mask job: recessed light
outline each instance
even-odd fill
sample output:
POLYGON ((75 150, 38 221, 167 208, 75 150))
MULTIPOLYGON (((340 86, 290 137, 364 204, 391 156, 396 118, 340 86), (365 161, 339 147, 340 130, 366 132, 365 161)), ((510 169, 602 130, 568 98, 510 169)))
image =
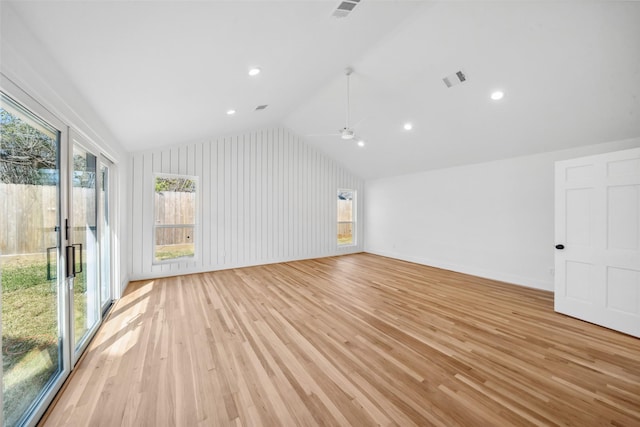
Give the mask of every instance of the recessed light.
POLYGON ((257 76, 261 71, 261 69, 257 67, 253 67, 255 68, 251 68, 248 73, 250 77, 251 76, 257 76))
POLYGON ((364 147, 365 143, 363 140, 359 140, 357 143, 358 146, 360 147, 364 147))
POLYGON ((230 110, 227 110, 226 114, 229 115, 234 115, 236 112, 236 110, 232 109, 228 109, 230 110))
POLYGON ((409 130, 411 130, 413 126, 412 123, 407 122, 407 123, 404 124, 403 128, 408 131, 409 130))
POLYGON ((496 101, 501 99, 504 97, 504 93, 501 91, 494 91, 491 95, 491 99, 496 101))

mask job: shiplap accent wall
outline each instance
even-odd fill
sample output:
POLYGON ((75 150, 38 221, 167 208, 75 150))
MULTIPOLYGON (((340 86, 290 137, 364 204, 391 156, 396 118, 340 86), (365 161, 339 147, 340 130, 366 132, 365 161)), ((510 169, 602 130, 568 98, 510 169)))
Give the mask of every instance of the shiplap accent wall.
POLYGON ((297 136, 285 129, 268 129, 210 141, 133 154, 131 162, 131 228, 130 233, 131 279, 149 278, 358 252, 363 249, 363 181, 352 175, 343 167, 308 145, 297 136), (193 260, 162 264, 153 264, 153 215, 154 173, 167 173, 193 175, 199 178, 197 218, 198 223, 195 235, 196 256, 193 260), (356 211, 357 245, 338 248, 336 241, 337 188, 348 188, 357 190, 356 211))

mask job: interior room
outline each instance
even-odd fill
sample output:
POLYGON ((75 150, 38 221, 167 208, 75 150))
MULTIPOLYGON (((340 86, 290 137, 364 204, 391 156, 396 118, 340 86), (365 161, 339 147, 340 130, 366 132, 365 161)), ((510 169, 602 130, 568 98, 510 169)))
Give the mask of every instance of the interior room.
POLYGON ((129 1, 0 1, 0 281, 2 285, 2 426, 112 425, 305 425, 640 425, 640 3, 624 1, 439 1, 379 0, 129 1))

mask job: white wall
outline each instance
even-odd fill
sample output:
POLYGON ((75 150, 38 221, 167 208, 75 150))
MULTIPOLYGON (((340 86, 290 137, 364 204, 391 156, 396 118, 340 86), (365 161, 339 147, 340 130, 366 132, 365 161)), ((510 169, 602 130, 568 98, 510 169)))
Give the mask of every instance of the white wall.
MULTIPOLYGON (((205 142, 134 154, 131 163, 132 188, 130 201, 132 222, 129 237, 133 279, 156 277, 342 254, 362 251, 362 238, 356 246, 338 248, 336 242, 337 188, 355 189, 358 193, 358 202, 363 200, 363 182, 283 128, 251 132, 205 142), (196 259, 168 264, 153 264, 153 173, 171 173, 199 176, 199 207, 197 217, 199 227, 195 234, 196 259)), ((362 236, 362 209, 357 209, 358 236, 362 236)))
MULTIPOLYGON (((23 92, 45 108, 69 127, 74 129, 100 147, 102 153, 114 162, 120 198, 112 201, 112 208, 126 208, 127 180, 127 161, 128 155, 88 102, 83 97, 56 61, 26 27, 8 2, 2 2, 0 17, 0 69, 2 81, 10 81, 23 92)), ((117 255, 116 260, 119 289, 124 289, 128 281, 128 257, 117 255)), ((124 255, 126 249, 122 243, 123 232, 128 229, 125 215, 118 215, 115 230, 116 245, 124 255)))
POLYGON ((627 140, 529 156, 368 181, 365 185, 365 251, 391 257, 536 288, 553 290, 554 242, 554 161, 640 146, 640 138, 627 140))

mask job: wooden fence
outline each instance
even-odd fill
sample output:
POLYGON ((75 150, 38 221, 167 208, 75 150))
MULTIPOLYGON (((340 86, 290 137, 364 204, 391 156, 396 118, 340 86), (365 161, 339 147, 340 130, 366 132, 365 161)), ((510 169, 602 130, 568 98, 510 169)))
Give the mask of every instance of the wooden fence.
MULTIPOLYGON (((0 182, 0 255, 7 255, 44 253, 48 247, 56 246, 56 230, 59 208, 57 187, 48 185, 5 184, 0 182)), ((95 230, 96 224, 96 216, 88 214, 95 212, 96 203, 94 189, 75 187, 73 191, 73 218, 83 219, 82 224, 76 224, 76 230, 84 230, 87 226, 95 230)))
POLYGON ((337 203, 338 210, 337 214, 339 222, 346 221, 354 221, 355 219, 353 218, 352 211, 353 204, 352 200, 338 200, 337 203))
POLYGON ((347 242, 352 243, 353 229, 353 222, 355 219, 353 216, 353 200, 337 200, 337 219, 338 217, 337 234, 338 239, 342 244, 347 242))
MULTIPOLYGON (((57 197, 57 190, 56 186, 13 184, 0 184, 0 255, 16 254, 43 253, 47 247, 55 246, 58 204, 57 197)), ((195 224, 195 193, 181 192, 160 192, 155 194, 156 211, 154 220, 156 225, 185 224, 195 224)), ((156 228, 156 245, 164 245, 193 243, 193 228, 156 228)), ((73 218, 87 218, 87 214, 95 209, 94 190, 89 188, 73 188, 73 197, 78 203, 73 204, 73 218)), ((352 201, 338 200, 338 221, 352 221, 352 201)), ((337 234, 347 236, 352 234, 351 224, 339 224, 337 234)), ((95 228, 94 217, 90 217, 90 224, 84 224, 95 228)))
MULTIPOLYGON (((155 192, 155 225, 172 225, 195 224, 195 193, 183 192, 155 192)), ((193 243, 193 227, 159 228, 156 228, 156 245, 177 245, 193 243)))
POLYGON ((1 255, 36 253, 44 252, 46 248, 56 245, 56 237, 55 228, 57 224, 57 213, 58 209, 57 190, 55 186, 45 186, 18 184, 6 184, 0 183, 0 251, 1 255))

